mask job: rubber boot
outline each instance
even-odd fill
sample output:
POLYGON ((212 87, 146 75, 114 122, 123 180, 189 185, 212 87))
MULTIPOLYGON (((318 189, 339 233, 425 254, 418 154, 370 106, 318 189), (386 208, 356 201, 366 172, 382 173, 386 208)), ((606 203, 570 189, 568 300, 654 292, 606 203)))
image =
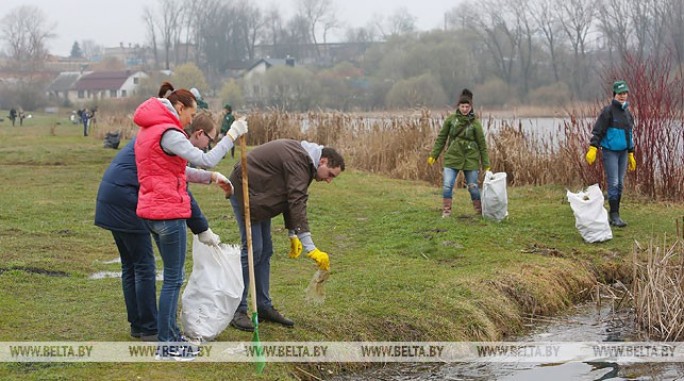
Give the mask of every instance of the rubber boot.
POLYGON ((452 206, 452 199, 448 198, 443 198, 443 209, 442 218, 447 218, 451 216, 452 206))
POLYGON ((481 200, 473 200, 472 203, 475 211, 478 215, 482 215, 482 207, 481 200))
POLYGON ((617 200, 609 200, 610 211, 609 214, 609 221, 610 225, 618 227, 624 227, 628 225, 620 218, 619 213, 619 199, 617 200))

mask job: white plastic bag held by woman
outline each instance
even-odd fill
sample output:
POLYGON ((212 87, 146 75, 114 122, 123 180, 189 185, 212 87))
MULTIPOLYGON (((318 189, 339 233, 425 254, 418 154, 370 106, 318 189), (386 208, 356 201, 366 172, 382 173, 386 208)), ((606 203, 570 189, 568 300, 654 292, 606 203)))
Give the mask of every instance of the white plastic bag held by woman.
POLYGON ((504 172, 493 173, 490 171, 486 171, 483 183, 482 200, 482 211, 483 217, 492 219, 498 222, 503 220, 508 214, 507 207, 508 205, 506 184, 507 180, 507 174, 504 172))
POLYGON ((193 270, 182 296, 182 314, 181 318, 185 336, 192 340, 203 341, 210 341, 220 334, 229 324, 240 302, 244 286, 240 258, 240 247, 231 245, 209 246, 201 243, 195 234, 193 241, 193 270))

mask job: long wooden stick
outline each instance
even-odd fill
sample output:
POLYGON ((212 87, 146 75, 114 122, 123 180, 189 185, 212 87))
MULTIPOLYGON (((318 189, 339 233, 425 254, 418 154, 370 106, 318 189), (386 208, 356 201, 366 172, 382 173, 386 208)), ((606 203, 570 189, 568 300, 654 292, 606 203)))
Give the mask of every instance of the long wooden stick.
POLYGON ((252 311, 257 312, 256 290, 255 283, 254 263, 252 242, 251 225, 249 199, 248 177, 247 158, 247 147, 245 134, 240 137, 241 165, 242 181, 243 203, 245 226, 245 231, 247 239, 248 263, 250 290, 252 311))

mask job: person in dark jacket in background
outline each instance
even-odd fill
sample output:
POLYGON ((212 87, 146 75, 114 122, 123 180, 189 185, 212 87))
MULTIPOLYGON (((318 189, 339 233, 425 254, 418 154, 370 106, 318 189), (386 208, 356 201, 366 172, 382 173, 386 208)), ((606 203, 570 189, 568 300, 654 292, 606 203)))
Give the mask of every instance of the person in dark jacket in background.
POLYGON ((15 126, 15 122, 18 115, 17 111, 15 108, 11 108, 11 109, 9 112, 9 119, 11 120, 12 124, 12 126, 15 126))
MULTIPOLYGON (((282 214, 290 239, 289 258, 297 258, 305 248, 308 257, 315 261, 321 270, 329 271, 329 256, 314 245, 309 228, 307 214, 308 188, 313 180, 331 183, 345 168, 344 158, 333 149, 309 142, 281 139, 266 143, 251 150, 247 155, 250 214, 253 252, 257 311, 260 318, 290 327, 294 325, 293 321, 285 317, 273 307, 269 292, 270 280, 270 259, 273 253, 273 246, 271 236, 271 218, 282 214)), ((247 249, 247 240, 244 216, 242 186, 242 167, 239 161, 235 166, 230 178, 235 188, 235 196, 230 199, 241 234, 242 246, 241 260, 245 287, 240 304, 231 323, 233 327, 245 331, 254 331, 254 326, 247 314, 247 291, 249 287, 249 279, 247 249)))
POLYGON ((599 116, 592 131, 590 146, 585 156, 587 163, 592 166, 595 161, 598 149, 601 148, 604 171, 606 176, 608 200, 610 209, 609 216, 609 224, 618 227, 623 227, 627 225, 620 217, 620 206, 626 169, 632 171, 636 170, 636 160, 634 154, 635 148, 633 138, 634 119, 628 108, 628 101, 629 89, 626 82, 621 79, 613 83, 613 98, 610 105, 604 107, 599 116))
POLYGON ((223 118, 222 124, 221 126, 219 138, 221 138, 226 135, 226 134, 232 125, 232 124, 235 120, 235 118, 233 114, 232 113, 232 106, 229 104, 225 104, 224 109, 226 112, 223 118))
MULTIPOLYGON (((121 260, 123 293, 130 327, 130 335, 135 338, 141 338, 146 341, 157 341, 157 321, 156 282, 155 260, 150 232, 136 213, 139 188, 134 150, 135 137, 117 154, 104 174, 98 190, 95 214, 95 225, 111 231, 119 252, 121 260)), ((206 245, 216 244, 217 237, 211 230, 195 199, 188 189, 191 205, 191 217, 185 221, 191 231, 206 245)), ((212 118, 208 117, 204 121, 200 118, 195 120, 190 130, 204 129, 215 129, 212 118)), ((207 179, 220 178, 220 174, 189 168, 186 172, 192 172, 207 179)), ((232 194, 232 185, 229 189, 223 188, 228 195, 232 194)))

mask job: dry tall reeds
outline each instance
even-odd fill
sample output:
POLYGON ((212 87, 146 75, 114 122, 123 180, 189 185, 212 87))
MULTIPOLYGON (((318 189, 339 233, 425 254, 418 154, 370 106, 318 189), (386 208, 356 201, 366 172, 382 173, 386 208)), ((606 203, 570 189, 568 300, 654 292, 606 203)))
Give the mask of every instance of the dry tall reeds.
MULTIPOLYGON (((407 115, 369 115, 315 112, 296 114, 274 110, 248 115, 250 130, 248 137, 249 144, 258 145, 279 138, 305 139, 336 148, 343 152, 349 167, 400 179, 427 181, 437 185, 441 180, 441 165, 428 166, 426 160, 446 115, 432 115, 429 109, 407 115)), ((561 184, 570 188, 582 187, 596 183, 604 184, 604 175, 600 159, 594 166, 588 166, 584 160, 594 122, 600 106, 591 111, 569 110, 565 119, 559 120, 557 125, 548 130, 531 131, 522 127, 519 121, 508 121, 489 118, 482 122, 487 136, 490 160, 494 171, 506 171, 511 186, 561 184)), ((626 188, 654 198, 684 199, 684 170, 672 170, 668 176, 653 176, 653 181, 642 185, 634 175, 626 183, 626 188)), ((669 158, 656 156, 648 158, 656 163, 645 165, 637 171, 650 171, 652 166, 657 174, 664 169, 672 168, 672 164, 662 165, 657 163, 669 158)), ((658 148, 664 145, 653 144, 658 148)), ((664 143, 671 141, 663 138, 664 143)))
POLYGON ((673 243, 668 243, 664 237, 662 242, 651 241, 646 249, 641 249, 638 243, 634 244, 633 259, 633 294, 636 319, 639 326, 647 332, 650 338, 668 341, 680 341, 684 336, 684 240, 679 238, 673 243))

